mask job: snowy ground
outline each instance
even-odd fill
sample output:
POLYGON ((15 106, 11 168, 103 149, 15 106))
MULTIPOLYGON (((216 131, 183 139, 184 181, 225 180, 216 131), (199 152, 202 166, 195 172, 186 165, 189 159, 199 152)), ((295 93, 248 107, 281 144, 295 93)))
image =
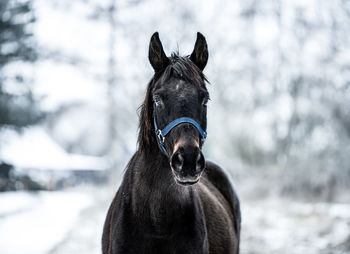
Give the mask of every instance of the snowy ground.
POLYGON ((350 253, 350 204, 311 203, 301 203, 278 199, 271 198, 266 200, 246 202, 242 199, 242 213, 243 217, 241 253, 246 254, 272 254, 276 253, 293 254, 301 254, 305 253, 312 254, 331 254, 350 253))
MULTIPOLYGON (((40 192, 36 194, 22 192, 6 193, 0 194, 0 254, 71 254, 75 253, 96 254, 100 253, 100 242, 103 224, 107 209, 113 195, 113 190, 109 187, 80 187, 69 191, 55 192, 40 192)), ((243 220, 242 230, 241 253, 246 254, 282 253, 287 254, 306 253, 311 254, 315 253, 328 254, 350 253, 350 204, 306 203, 300 203, 274 198, 262 200, 246 200, 241 196, 243 220)))
POLYGON ((56 192, 42 192, 36 193, 20 192, 0 193, 0 254, 37 254, 60 253, 84 253, 81 251, 86 249, 85 253, 99 253, 99 241, 102 230, 102 222, 105 211, 104 207, 100 207, 99 202, 94 199, 98 197, 99 190, 96 188, 81 188, 73 190, 56 192), (95 211, 97 207, 100 211, 95 211))

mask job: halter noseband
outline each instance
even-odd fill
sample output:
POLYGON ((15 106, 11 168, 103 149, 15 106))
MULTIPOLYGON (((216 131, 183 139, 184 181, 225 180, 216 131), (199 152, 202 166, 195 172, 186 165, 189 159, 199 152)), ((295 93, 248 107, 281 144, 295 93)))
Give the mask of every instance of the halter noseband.
POLYGON ((189 123, 193 125, 198 131, 202 138, 203 143, 207 136, 206 130, 205 132, 196 121, 191 118, 185 117, 178 118, 171 122, 164 128, 162 130, 158 128, 156 121, 155 116, 153 118, 156 135, 158 138, 159 143, 162 150, 165 155, 169 157, 169 155, 166 150, 164 146, 164 143, 166 135, 175 127, 180 124, 185 123, 189 123))

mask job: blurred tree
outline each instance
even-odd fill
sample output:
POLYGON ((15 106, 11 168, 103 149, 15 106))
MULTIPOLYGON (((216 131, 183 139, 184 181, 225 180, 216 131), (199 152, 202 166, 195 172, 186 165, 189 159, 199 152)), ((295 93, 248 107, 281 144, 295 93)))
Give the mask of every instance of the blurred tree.
MULTIPOLYGON (((101 3, 93 0, 88 2, 90 6, 91 10, 89 17, 92 20, 97 21, 101 21, 105 22, 108 29, 108 38, 106 51, 108 52, 106 57, 108 57, 106 66, 107 68, 105 81, 107 86, 106 92, 107 90, 106 96, 108 103, 106 115, 107 115, 108 123, 107 125, 108 139, 105 150, 105 154, 114 154, 115 144, 117 137, 117 116, 116 112, 117 104, 116 96, 117 82, 118 84, 117 77, 116 48, 117 39, 116 41, 117 33, 117 14, 118 6, 116 0, 109 0, 101 3)), ((113 160, 116 156, 112 156, 113 160)))
POLYGON ((16 75, 9 75, 3 70, 9 65, 16 62, 23 63, 23 62, 30 63, 35 61, 37 56, 33 40, 33 34, 30 29, 35 20, 32 5, 32 1, 2 0, 0 3, 0 129, 2 126, 23 127, 38 122, 43 116, 36 105, 34 97, 28 85, 30 81, 20 70, 16 70, 16 75), (23 87, 22 92, 16 94, 8 91, 7 86, 8 83, 23 87))

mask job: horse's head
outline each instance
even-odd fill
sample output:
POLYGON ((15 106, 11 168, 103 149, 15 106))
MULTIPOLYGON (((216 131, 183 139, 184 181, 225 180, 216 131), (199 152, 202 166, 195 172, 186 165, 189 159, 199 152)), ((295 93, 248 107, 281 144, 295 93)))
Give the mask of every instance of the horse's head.
POLYGON ((207 124, 206 117, 209 95, 205 85, 206 80, 202 72, 208 60, 208 53, 206 40, 202 34, 198 33, 197 38, 193 52, 190 56, 181 57, 173 53, 171 57, 167 57, 163 50, 161 42, 157 32, 151 38, 149 49, 149 59, 151 64, 155 71, 154 83, 149 95, 153 100, 153 123, 159 148, 169 159, 170 166, 174 177, 177 183, 185 185, 189 185, 198 182, 205 165, 205 159, 201 151, 202 146, 206 136, 206 128, 207 124))

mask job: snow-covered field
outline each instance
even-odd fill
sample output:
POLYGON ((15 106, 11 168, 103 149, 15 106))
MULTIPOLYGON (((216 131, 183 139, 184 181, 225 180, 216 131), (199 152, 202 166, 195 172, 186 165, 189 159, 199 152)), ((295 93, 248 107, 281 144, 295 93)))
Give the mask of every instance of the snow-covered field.
MULTIPOLYGON (((37 193, 19 192, 0 193, 0 254, 39 254, 54 253, 61 248, 70 236, 80 232, 77 228, 81 217, 94 206, 94 197, 97 195, 90 195, 94 192, 91 189, 85 193, 81 189, 77 190, 54 192, 41 192, 37 193)), ((96 231, 87 220, 81 223, 81 230, 88 232, 96 231)), ((95 249, 90 249, 91 253, 99 253, 95 249)), ((89 239, 85 245, 87 245, 94 240, 89 239)), ((96 239, 95 247, 100 243, 96 239)), ((70 253, 65 250, 58 253, 70 253)), ((101 229, 97 222, 96 228, 101 229)), ((80 252, 70 252, 74 254, 80 252)))
POLYGON ((331 254, 350 253, 350 204, 310 203, 305 203, 282 200, 278 198, 270 198, 266 200, 254 201, 249 201, 241 200, 243 221, 242 230, 242 237, 241 254, 268 254, 280 253, 289 254, 318 254, 322 253, 327 254, 331 254))
MULTIPOLYGON (((96 254, 100 253, 100 242, 103 224, 107 209, 114 193, 113 189, 109 187, 79 187, 68 191, 31 193, 23 192, 4 193, 0 194, 0 254, 66 254, 75 253, 96 254)), ((263 200, 246 200, 241 196, 243 221, 242 228, 241 253, 246 254, 282 253, 287 254, 306 253, 310 254, 323 253, 331 254, 350 253, 350 204, 308 203, 293 202, 276 198, 270 198, 263 200)))

